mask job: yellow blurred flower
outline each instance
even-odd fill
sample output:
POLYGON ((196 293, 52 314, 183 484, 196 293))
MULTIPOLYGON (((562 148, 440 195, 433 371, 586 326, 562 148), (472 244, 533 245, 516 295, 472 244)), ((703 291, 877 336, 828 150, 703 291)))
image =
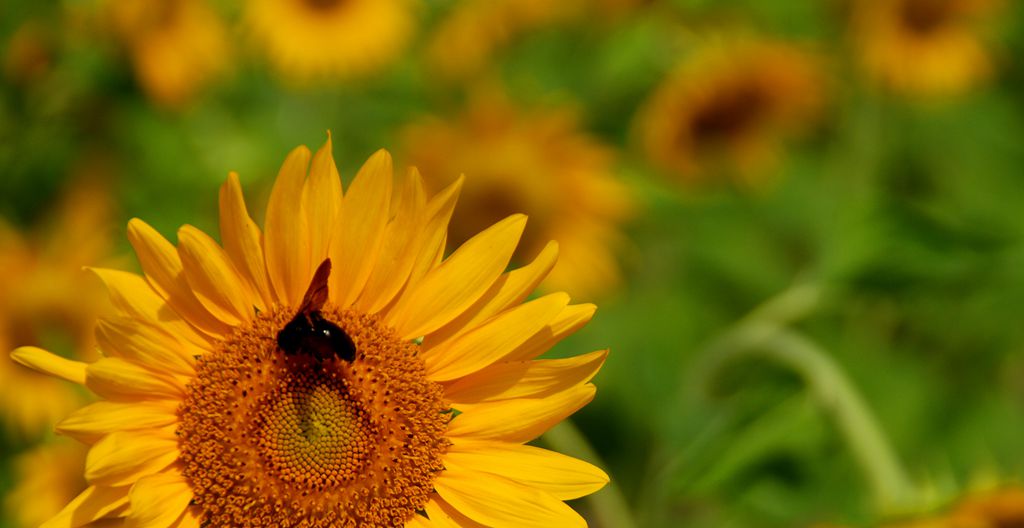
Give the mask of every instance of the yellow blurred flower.
POLYGON ((246 20, 253 36, 265 50, 273 65, 285 76, 298 82, 318 78, 354 78, 374 73, 393 62, 405 48, 415 29, 415 14, 410 0, 249 0, 246 5, 246 20))
POLYGON ((4 517, 12 528, 36 528, 59 512, 63 507, 86 487, 86 482, 81 473, 80 469, 85 462, 86 448, 80 444, 71 440, 58 438, 51 442, 37 446, 15 457, 12 464, 15 487, 4 497, 3 506, 4 517))
POLYGON ((1024 526, 1024 488, 1017 486, 1007 486, 1002 488, 968 495, 946 512, 928 517, 887 524, 883 528, 1012 528, 1024 526))
POLYGON ((554 2, 538 0, 463 0, 455 3, 433 32, 427 46, 426 56, 429 63, 443 78, 451 80, 465 80, 485 71, 495 54, 525 33, 561 23, 586 19, 586 23, 593 23, 592 16, 607 21, 613 21, 645 4, 648 0, 565 0, 554 2))
MULTIPOLYGON (((109 205, 100 187, 84 184, 70 190, 56 213, 56 222, 48 228, 27 238, 0 220, 0 314, 0 350, 24 345, 51 345, 81 358, 95 357, 93 335, 94 319, 105 305, 105 296, 96 281, 82 270, 83 266, 97 264, 109 251, 109 205)), ((21 436, 35 436, 49 428, 55 420, 81 403, 82 399, 78 392, 57 381, 24 368, 5 358, 0 361, 0 418, 6 430, 21 436)))
POLYGON ((809 127, 821 110, 825 79, 815 56, 794 45, 778 42, 744 40, 709 44, 694 52, 654 92, 637 116, 636 131, 645 154, 655 165, 689 182, 706 177, 708 173, 724 170, 749 183, 756 182, 775 164, 783 138, 809 127))
POLYGON ((1013 486, 972 496, 967 498, 959 504, 949 516, 948 528, 1003 528, 1024 526, 1024 488, 1013 486))
POLYGON ((979 27, 987 18, 991 19, 999 3, 997 0, 857 0, 853 5, 852 20, 852 34, 858 57, 865 71, 879 84, 895 91, 913 95, 940 96, 953 95, 972 88, 991 75, 992 62, 979 27))
POLYGON ((534 29, 573 18, 583 13, 588 2, 581 0, 571 0, 552 2, 540 0, 465 0, 455 4, 452 10, 439 24, 430 39, 427 49, 427 59, 437 72, 446 78, 459 79, 470 77, 484 69, 494 53, 521 34, 534 29))
POLYGON ((445 120, 433 118, 408 126, 404 134, 409 164, 421 167, 430 187, 438 189, 465 175, 463 202, 455 212, 450 232, 449 245, 455 247, 474 233, 514 211, 523 211, 529 215, 530 221, 517 257, 523 259, 541 252, 550 240, 558 240, 559 260, 544 286, 552 290, 568 289, 590 299, 614 288, 621 276, 615 253, 625 242, 617 225, 629 216, 631 201, 627 188, 613 177, 613 151, 580 130, 574 114, 569 109, 517 108, 498 92, 488 89, 477 92, 461 116, 445 120))
POLYGON ((229 42, 225 27, 219 17, 204 0, 111 0, 107 5, 115 29, 129 53, 137 81, 149 97, 157 103, 169 107, 180 107, 190 102, 200 90, 225 72, 229 63, 229 42))

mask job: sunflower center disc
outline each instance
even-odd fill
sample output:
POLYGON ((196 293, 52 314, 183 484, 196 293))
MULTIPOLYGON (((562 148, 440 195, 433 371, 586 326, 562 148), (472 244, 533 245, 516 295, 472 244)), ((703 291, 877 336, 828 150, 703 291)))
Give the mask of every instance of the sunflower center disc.
POLYGON ((441 457, 449 444, 444 435, 450 416, 440 385, 426 379, 416 344, 402 341, 373 317, 327 307, 321 313, 347 332, 358 351, 352 363, 335 358, 322 362, 307 354, 286 355, 276 345, 276 335, 293 316, 292 310, 280 309, 258 316, 249 326, 240 328, 213 353, 200 359, 181 409, 178 431, 183 473, 193 485, 194 503, 202 508, 204 521, 212 526, 364 526, 368 527, 401 526, 427 502, 435 475, 442 469, 441 457))
POLYGON ((770 105, 768 97, 754 80, 739 81, 738 86, 727 88, 716 94, 697 111, 690 122, 690 133, 695 140, 702 145, 715 146, 734 140, 755 128, 770 105))
POLYGON ((329 12, 344 6, 349 0, 305 0, 305 3, 311 10, 321 12, 329 12))
POLYGON ((919 0, 907 0, 903 3, 900 14, 903 24, 911 31, 922 35, 926 35, 936 32, 947 24, 952 16, 952 5, 949 1, 919 0))

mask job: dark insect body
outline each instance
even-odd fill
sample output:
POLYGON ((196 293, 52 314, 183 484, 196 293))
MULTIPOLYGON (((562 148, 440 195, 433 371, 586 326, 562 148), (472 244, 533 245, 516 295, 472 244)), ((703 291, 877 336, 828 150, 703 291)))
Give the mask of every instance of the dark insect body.
POLYGON ((355 359, 356 347, 350 337, 343 329, 323 317, 320 311, 327 299, 327 284, 331 269, 330 259, 325 259, 317 269, 296 314, 277 335, 278 346, 288 355, 306 354, 321 362, 335 357, 342 360, 350 362, 355 359))

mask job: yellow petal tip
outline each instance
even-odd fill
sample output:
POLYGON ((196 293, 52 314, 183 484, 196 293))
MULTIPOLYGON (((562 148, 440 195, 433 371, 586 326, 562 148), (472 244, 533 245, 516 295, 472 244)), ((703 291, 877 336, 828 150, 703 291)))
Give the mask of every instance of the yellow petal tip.
POLYGON ((11 352, 10 357, 17 363, 42 373, 52 375, 75 383, 84 384, 85 380, 86 364, 84 363, 67 359, 40 348, 31 346, 22 346, 11 352))

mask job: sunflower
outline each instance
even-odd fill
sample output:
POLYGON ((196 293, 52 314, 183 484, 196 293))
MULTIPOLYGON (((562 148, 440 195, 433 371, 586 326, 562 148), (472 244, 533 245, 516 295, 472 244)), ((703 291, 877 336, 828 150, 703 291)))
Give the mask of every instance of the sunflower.
POLYGON ((262 231, 249 217, 237 175, 231 174, 220 190, 221 245, 191 225, 179 229, 177 248, 138 218, 129 222, 128 234, 145 276, 108 269, 94 270, 108 288, 117 313, 98 322, 97 339, 104 356, 94 363, 72 362, 35 347, 19 348, 11 354, 18 362, 84 386, 101 398, 58 423, 57 430, 90 445, 85 466, 88 488, 45 526, 80 526, 101 519, 124 518, 128 526, 166 527, 197 526, 585 526, 585 521, 563 502, 601 489, 608 476, 590 464, 525 444, 593 399, 595 388, 589 381, 604 362, 606 350, 555 361, 534 359, 591 319, 594 305, 571 305, 565 292, 523 302, 554 264, 554 252, 546 252, 528 265, 504 273, 527 220, 512 214, 469 240, 444 259, 445 233, 462 181, 428 198, 416 170, 410 170, 393 202, 391 158, 383 150, 371 156, 343 195, 329 140, 314 156, 303 146, 289 154, 273 187, 262 231))
POLYGON ((979 24, 992 17, 999 2, 995 0, 856 0, 853 5, 851 31, 858 57, 865 71, 879 84, 895 91, 911 95, 936 96, 955 95, 976 86, 991 74, 992 64, 979 24))
POLYGON ((777 42, 744 40, 712 44, 695 51, 658 87, 637 116, 636 127, 641 145, 647 156, 654 164, 686 181, 696 180, 716 170, 733 171, 743 180, 758 179, 764 170, 773 166, 783 138, 807 127, 820 111, 824 89, 824 77, 814 56, 794 45, 777 42))
MULTIPOLYGON (((93 183, 78 182, 72 185, 54 210, 52 225, 41 226, 26 235, 0 220, 0 326, 0 347, 7 351, 16 346, 50 344, 57 346, 64 353, 80 358, 92 358, 94 354, 93 328, 95 319, 105 306, 105 295, 81 268, 86 265, 97 265, 109 252, 108 232, 109 204, 103 188, 93 183)), ((72 387, 5 360, 0 362, 0 420, 5 430, 23 438, 38 436, 55 420, 81 404, 83 395, 72 387)))
POLYGON ((1013 528, 1024 526, 1024 488, 1017 486, 1009 486, 967 496, 945 513, 914 520, 885 525, 885 528, 1013 528))
POLYGON ((549 240, 558 240, 560 255, 559 261, 545 283, 545 288, 557 290, 568 289, 590 299, 613 289, 621 278, 615 253, 624 243, 618 225, 630 214, 631 202, 628 189, 613 176, 613 157, 611 149, 579 130, 574 113, 569 108, 517 108, 499 91, 491 88, 477 91, 461 115, 447 120, 432 118, 408 126, 403 133, 410 163, 423 168, 429 187, 440 188, 451 183, 461 174, 465 174, 462 204, 455 210, 449 240, 453 244, 461 244, 479 230, 515 211, 527 212, 533 221, 524 236, 517 259, 554 250, 545 246, 549 240))
POLYGON ((251 0, 246 3, 245 18, 252 35, 265 50, 271 62, 285 77, 301 81, 313 78, 353 78, 372 74, 397 59, 410 39, 415 28, 415 18, 410 0, 251 0))
POLYGON ((3 498, 3 507, 4 519, 8 520, 13 527, 35 528, 44 523, 62 509, 68 502, 85 489, 86 483, 79 469, 85 461, 85 450, 81 444, 65 439, 39 445, 15 457, 12 464, 14 481, 18 484, 3 498))
POLYGON ((427 60, 436 72, 449 79, 463 79, 471 77, 485 69, 494 54, 522 34, 543 27, 575 18, 586 12, 587 2, 580 0, 566 0, 558 2, 551 2, 540 0, 467 0, 456 4, 435 29, 427 45, 427 60))
POLYGON ((56 53, 56 39, 51 30, 44 24, 38 21, 32 20, 21 24, 9 38, 6 44, 6 49, 3 55, 3 69, 6 79, 17 85, 29 85, 46 77, 53 67, 56 53))
POLYGON ((953 511, 948 517, 948 521, 946 525, 950 528, 1008 528, 1024 526, 1024 488, 1012 486, 978 494, 965 498, 953 511))
POLYGON ((203 88, 224 73, 229 62, 229 44, 226 31, 218 15, 202 0, 112 0, 107 6, 115 30, 128 51, 138 83, 153 101, 166 107, 179 107, 185 105, 203 88))

